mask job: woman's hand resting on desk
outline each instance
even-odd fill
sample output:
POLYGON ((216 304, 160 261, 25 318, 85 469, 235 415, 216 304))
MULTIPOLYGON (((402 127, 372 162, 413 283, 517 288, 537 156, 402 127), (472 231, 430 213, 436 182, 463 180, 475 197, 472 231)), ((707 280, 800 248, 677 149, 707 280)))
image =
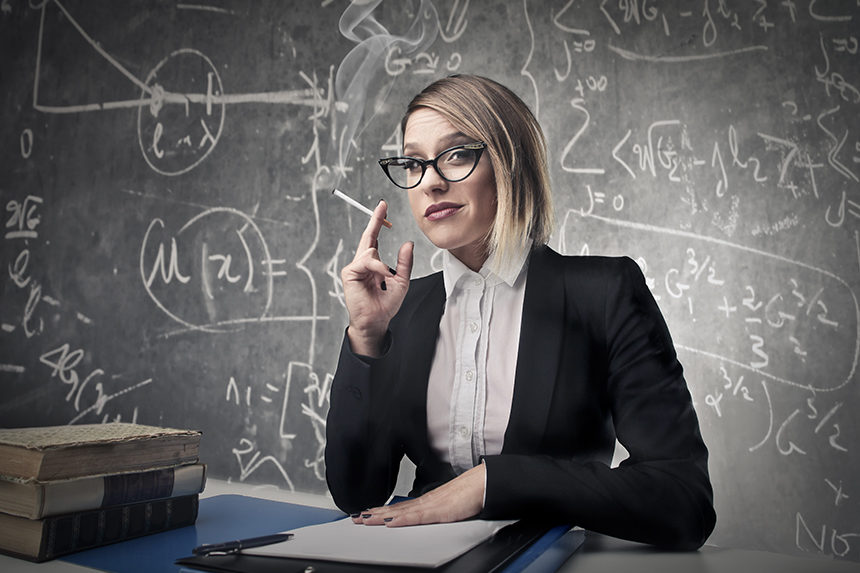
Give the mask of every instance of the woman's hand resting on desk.
POLYGON ((399 249, 396 269, 389 268, 379 257, 378 236, 387 212, 387 203, 380 201, 360 239, 353 261, 341 270, 346 305, 349 315, 348 337, 353 351, 358 354, 375 357, 379 355, 381 345, 389 323, 400 307, 408 290, 413 262, 414 243, 405 243, 399 249))
POLYGON ((417 498, 386 506, 368 509, 352 519, 355 523, 369 525, 384 525, 392 527, 461 521, 475 516, 482 510, 486 472, 484 464, 479 464, 450 481, 417 498))

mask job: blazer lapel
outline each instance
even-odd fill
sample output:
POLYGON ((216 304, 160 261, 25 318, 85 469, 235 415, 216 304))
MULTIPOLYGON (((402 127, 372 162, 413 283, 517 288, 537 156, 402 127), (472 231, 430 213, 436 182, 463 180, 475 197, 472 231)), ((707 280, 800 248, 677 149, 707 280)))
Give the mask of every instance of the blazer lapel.
POLYGON ((404 413, 409 417, 403 421, 411 427, 410 434, 418 437, 423 450, 429 450, 426 402, 429 375, 436 346, 445 299, 444 283, 441 272, 437 275, 428 278, 427 288, 411 301, 411 309, 402 327, 410 333, 399 338, 404 345, 402 363, 400 371, 404 402, 408 407, 404 413))
POLYGON ((503 446, 503 454, 537 452, 544 434, 556 379, 564 334, 565 294, 563 273, 557 268, 553 268, 553 252, 546 245, 533 251, 530 259, 524 300, 512 406, 503 446))

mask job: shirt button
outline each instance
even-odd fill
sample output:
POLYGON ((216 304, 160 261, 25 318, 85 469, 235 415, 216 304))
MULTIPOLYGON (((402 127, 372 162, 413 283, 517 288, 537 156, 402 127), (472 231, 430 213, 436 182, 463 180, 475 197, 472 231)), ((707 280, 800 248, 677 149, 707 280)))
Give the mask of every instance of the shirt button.
POLYGON ((473 378, 473 372, 470 368, 470 370, 467 370, 465 374, 465 377, 467 381, 471 381, 473 378))
POLYGON ((473 285, 477 287, 479 287, 482 285, 483 281, 481 278, 475 278, 473 282, 473 285))
POLYGON ((464 425, 460 425, 462 426, 459 426, 457 432, 461 438, 468 438, 470 434, 470 431, 468 427, 464 425))
POLYGON ((475 321, 471 321, 473 322, 470 322, 470 328, 473 333, 477 331, 478 329, 478 325, 475 321))

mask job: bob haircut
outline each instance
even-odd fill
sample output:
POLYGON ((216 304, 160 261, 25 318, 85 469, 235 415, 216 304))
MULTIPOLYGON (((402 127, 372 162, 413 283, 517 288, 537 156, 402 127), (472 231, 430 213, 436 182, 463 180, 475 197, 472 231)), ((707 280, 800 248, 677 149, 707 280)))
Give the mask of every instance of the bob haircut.
POLYGON ((507 268, 514 253, 532 241, 534 246, 544 245, 548 240, 554 223, 551 191, 547 163, 546 141, 540 125, 526 104, 508 88, 488 78, 472 75, 454 75, 435 81, 412 99, 401 122, 401 134, 405 133, 405 127, 410 116, 417 108, 428 108, 439 113, 463 134, 486 143, 495 179, 497 200, 495 220, 485 240, 488 255, 494 255, 494 271, 498 272, 507 268))

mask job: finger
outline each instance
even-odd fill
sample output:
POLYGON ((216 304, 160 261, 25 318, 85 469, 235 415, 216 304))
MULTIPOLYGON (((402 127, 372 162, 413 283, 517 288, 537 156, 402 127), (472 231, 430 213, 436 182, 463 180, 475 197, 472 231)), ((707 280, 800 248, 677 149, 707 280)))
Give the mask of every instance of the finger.
POLYGON ((432 511, 416 510, 389 518, 383 522, 386 527, 402 527, 418 525, 422 525, 438 523, 445 521, 435 516, 432 511))
POLYGON ((378 236, 386 216, 387 212, 387 205, 385 201, 381 200, 374 210, 372 215, 362 235, 358 246, 357 253, 368 248, 378 248, 378 236))
POLYGON ((424 496, 368 509, 361 512, 360 517, 365 524, 380 525, 387 519, 410 512, 427 504, 426 493, 424 496))
POLYGON ((414 258, 414 242, 410 241, 401 245, 398 254, 395 274, 402 280, 408 282, 411 276, 414 258))
POLYGON ((349 514, 350 519, 356 524, 362 524, 371 517, 374 510, 366 509, 361 511, 349 514))
POLYGON ((449 520, 444 519, 444 503, 441 507, 425 498, 417 498, 413 504, 398 508, 387 514, 379 516, 384 526, 391 527, 397 527, 436 523, 449 520))
POLYGON ((373 280, 375 282, 383 282, 394 275, 396 272, 379 259, 377 249, 369 249, 342 270, 341 277, 344 282, 373 280))
POLYGON ((381 507, 366 510, 360 513, 358 521, 353 521, 366 525, 385 525, 385 520, 390 512, 387 508, 381 507))

